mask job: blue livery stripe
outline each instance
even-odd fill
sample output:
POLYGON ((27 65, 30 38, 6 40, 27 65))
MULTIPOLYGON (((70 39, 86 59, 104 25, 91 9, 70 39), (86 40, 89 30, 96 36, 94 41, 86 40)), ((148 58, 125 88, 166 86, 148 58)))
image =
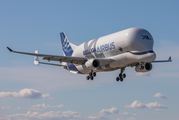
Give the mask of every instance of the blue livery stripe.
MULTIPOLYGON (((73 50, 67 37, 63 31, 62 33, 60 33, 61 40, 62 44, 62 48, 65 55, 66 56, 72 56, 73 52, 73 50)), ((77 71, 79 70, 75 67, 76 66, 70 63, 67 63, 67 65, 68 69, 73 71, 77 71)))
POLYGON ((61 38, 62 46, 63 51, 66 56, 71 56, 73 54, 73 50, 71 46, 67 37, 63 31, 62 33, 60 33, 61 38))

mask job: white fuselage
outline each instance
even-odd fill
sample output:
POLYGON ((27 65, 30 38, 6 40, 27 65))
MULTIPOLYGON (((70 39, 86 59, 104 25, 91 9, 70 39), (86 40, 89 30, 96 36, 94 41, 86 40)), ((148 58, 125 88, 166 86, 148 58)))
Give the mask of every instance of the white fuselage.
MULTIPOLYGON (((112 71, 123 67, 132 66, 132 64, 142 62, 150 62, 155 60, 156 56, 156 55, 153 51, 153 38, 149 32, 147 30, 139 28, 132 28, 121 31, 105 36, 95 39, 83 43, 77 47, 74 51, 72 55, 74 57, 86 57, 90 59, 95 58, 101 58, 105 59, 106 58, 116 60, 111 63, 107 65, 102 65, 94 70, 96 72, 108 71, 112 71)), ((86 68, 82 65, 75 65, 78 70, 83 74, 88 74, 91 70, 86 68)))

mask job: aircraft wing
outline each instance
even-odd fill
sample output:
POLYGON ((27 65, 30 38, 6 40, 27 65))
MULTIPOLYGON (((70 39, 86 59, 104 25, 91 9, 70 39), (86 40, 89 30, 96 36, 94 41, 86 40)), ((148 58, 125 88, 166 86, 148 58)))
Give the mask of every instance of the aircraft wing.
MULTIPOLYGON (((87 60, 88 62, 88 58, 82 57, 78 57, 62 56, 55 55, 41 54, 32 53, 24 52, 14 51, 8 47, 7 48, 10 52, 22 54, 28 55, 35 56, 43 57, 44 60, 53 61, 65 62, 69 63, 83 65, 87 60)), ((101 66, 102 65, 106 65, 114 61, 115 60, 109 59, 102 59, 94 58, 98 60, 99 60, 101 66)))
POLYGON ((172 62, 172 60, 170 56, 168 60, 162 60, 152 61, 152 63, 156 63, 163 62, 172 62))

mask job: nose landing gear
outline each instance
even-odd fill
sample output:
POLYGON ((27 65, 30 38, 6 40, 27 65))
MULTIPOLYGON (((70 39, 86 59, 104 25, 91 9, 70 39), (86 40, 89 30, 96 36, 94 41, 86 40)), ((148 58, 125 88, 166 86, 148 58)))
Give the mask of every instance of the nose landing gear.
POLYGON ((120 71, 119 77, 116 77, 116 81, 119 81, 119 79, 122 83, 124 77, 125 78, 126 78, 126 74, 125 73, 123 75, 123 71, 124 72, 125 68, 121 68, 121 73, 120 71))
POLYGON ((87 77, 86 78, 88 81, 89 79, 93 80, 96 75, 96 72, 91 71, 87 77))

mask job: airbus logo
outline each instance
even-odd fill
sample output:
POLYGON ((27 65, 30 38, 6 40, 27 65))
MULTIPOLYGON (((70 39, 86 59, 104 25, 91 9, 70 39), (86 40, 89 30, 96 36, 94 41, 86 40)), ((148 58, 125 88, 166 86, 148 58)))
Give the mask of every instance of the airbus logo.
POLYGON ((151 37, 150 39, 148 35, 140 35, 144 38, 142 39, 151 40, 151 37))

